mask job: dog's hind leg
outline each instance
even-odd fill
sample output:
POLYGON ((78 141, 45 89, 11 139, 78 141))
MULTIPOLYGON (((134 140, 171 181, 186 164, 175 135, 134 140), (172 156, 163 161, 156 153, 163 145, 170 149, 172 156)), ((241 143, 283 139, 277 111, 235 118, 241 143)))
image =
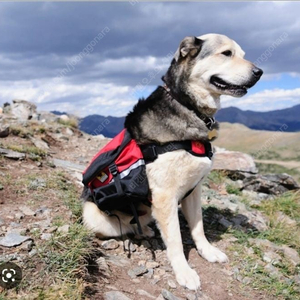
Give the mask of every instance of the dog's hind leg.
POLYGON ((125 234, 130 233, 134 233, 134 227, 129 223, 132 218, 120 213, 115 214, 119 216, 119 220, 116 216, 109 216, 103 212, 99 210, 95 203, 89 201, 85 201, 83 208, 83 221, 86 227, 92 231, 96 233, 97 236, 101 238, 110 237, 118 237, 125 234))
POLYGON ((188 197, 183 200, 181 204, 183 213, 189 225, 193 239, 194 240, 199 254, 209 262, 227 262, 228 260, 227 256, 222 252, 218 249, 210 244, 207 239, 204 233, 202 212, 201 203, 201 182, 188 197))
POLYGON ((156 221, 167 249, 167 255, 172 266, 177 280, 179 284, 193 290, 195 290, 200 287, 200 280, 198 275, 188 264, 184 255, 180 229, 178 215, 178 199, 169 195, 167 191, 159 190, 156 194, 153 190, 152 197, 152 215, 156 221))

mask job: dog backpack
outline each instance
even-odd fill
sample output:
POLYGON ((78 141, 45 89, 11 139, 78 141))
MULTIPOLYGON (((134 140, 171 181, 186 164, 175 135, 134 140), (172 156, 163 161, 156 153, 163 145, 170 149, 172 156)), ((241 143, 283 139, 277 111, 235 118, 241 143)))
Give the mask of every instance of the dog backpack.
MULTIPOLYGON (((137 223, 139 232, 142 232, 138 218, 138 213, 136 209, 138 203, 143 203, 150 206, 151 202, 147 177, 145 163, 152 162, 161 154, 172 151, 183 149, 196 156, 206 156, 211 158, 212 154, 210 143, 202 143, 195 141, 176 141, 167 143, 162 145, 154 144, 149 144, 139 147, 128 131, 124 129, 93 157, 89 165, 83 173, 83 184, 89 188, 89 195, 92 201, 97 205, 100 210, 105 212, 110 216, 112 210, 118 210, 133 215, 134 217, 131 223, 137 223)), ((191 189, 186 196, 192 191, 191 189)))
POLYGON ((134 202, 139 201, 148 201, 148 195, 149 189, 146 174, 145 163, 142 152, 134 139, 132 139, 128 131, 124 129, 103 148, 95 155, 89 165, 83 173, 83 185, 88 186, 99 209, 106 212, 113 210, 121 210, 128 205, 128 201, 134 202))

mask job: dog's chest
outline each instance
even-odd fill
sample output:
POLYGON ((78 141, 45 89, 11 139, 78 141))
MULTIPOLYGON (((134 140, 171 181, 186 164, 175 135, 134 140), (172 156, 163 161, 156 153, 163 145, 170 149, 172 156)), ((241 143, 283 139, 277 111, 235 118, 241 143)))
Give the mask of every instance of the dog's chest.
POLYGON ((150 188, 158 188, 170 189, 187 191, 195 187, 207 174, 210 170, 212 165, 212 161, 207 157, 199 157, 192 155, 187 152, 183 150, 171 152, 160 155, 157 160, 147 166, 146 170, 150 188))

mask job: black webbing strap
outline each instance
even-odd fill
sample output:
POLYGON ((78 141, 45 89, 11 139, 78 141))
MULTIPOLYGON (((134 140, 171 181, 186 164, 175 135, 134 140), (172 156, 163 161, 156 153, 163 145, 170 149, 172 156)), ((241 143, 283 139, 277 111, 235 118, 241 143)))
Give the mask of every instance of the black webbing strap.
POLYGON ((153 161, 161 154, 177 150, 187 150, 187 151, 191 150, 191 141, 176 141, 172 142, 166 143, 162 145, 156 144, 151 144, 143 145, 140 147, 145 161, 153 161))
POLYGON ((120 175, 118 171, 117 167, 115 163, 114 163, 109 166, 109 170, 113 176, 114 178, 116 189, 119 196, 122 196, 124 194, 121 184, 120 179, 120 175))
POLYGON ((135 220, 137 224, 139 234, 142 235, 143 233, 139 220, 139 218, 135 207, 133 203, 134 202, 130 202, 130 206, 135 220))
POLYGON ((156 144, 149 144, 140 146, 145 161, 148 162, 152 162, 156 160, 158 156, 158 155, 177 150, 185 150, 194 155, 199 156, 206 156, 210 159, 212 158, 213 154, 212 147, 210 142, 203 142, 203 144, 205 148, 205 154, 201 155, 197 154, 192 151, 192 145, 191 141, 173 141, 175 142, 170 142, 162 145, 156 144))

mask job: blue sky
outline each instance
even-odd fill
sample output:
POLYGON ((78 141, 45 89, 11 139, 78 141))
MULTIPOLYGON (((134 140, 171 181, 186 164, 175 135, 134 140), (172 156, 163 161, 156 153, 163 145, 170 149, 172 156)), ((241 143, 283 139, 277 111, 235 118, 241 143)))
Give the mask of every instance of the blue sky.
POLYGON ((246 58, 257 63, 265 71, 262 79, 243 98, 221 97, 222 107, 235 106, 245 110, 265 111, 290 107, 300 103, 300 24, 299 20, 300 2, 294 2, 146 2, 131 1, 127 2, 61 2, 0 2, 0 104, 16 99, 25 99, 37 104, 39 110, 57 110, 70 112, 82 116, 93 114, 120 116, 126 115, 140 96, 147 97, 161 82, 160 78, 166 70, 180 42, 185 36, 218 33, 224 34, 238 42, 246 53, 246 58))

